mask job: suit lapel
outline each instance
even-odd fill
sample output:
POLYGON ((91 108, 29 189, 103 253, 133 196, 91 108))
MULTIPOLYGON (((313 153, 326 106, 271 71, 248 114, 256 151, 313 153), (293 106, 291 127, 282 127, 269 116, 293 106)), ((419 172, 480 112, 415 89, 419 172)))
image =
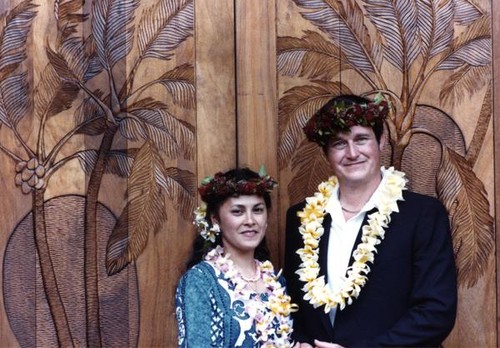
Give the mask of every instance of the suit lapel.
MULTIPOLYGON (((328 254, 328 249, 329 237, 331 226, 332 220, 331 216, 328 212, 324 217, 323 224, 324 232, 319 243, 319 260, 318 260, 320 267, 319 275, 325 277, 325 282, 327 281, 328 261, 327 252, 328 254)), ((318 310, 318 314, 320 315, 322 324, 325 330, 329 333, 332 331, 332 326, 330 320, 329 315, 324 312, 323 307, 319 307, 318 310)))
MULTIPOLYGON (((364 217, 363 221, 359 230, 354 244, 351 251, 351 255, 349 263, 349 268, 355 262, 354 257, 352 256, 355 250, 361 242, 362 236, 362 232, 363 226, 367 225, 368 216, 378 210, 374 207, 373 209, 367 212, 366 213, 364 217)), ((347 277, 347 272, 346 275, 347 277)))

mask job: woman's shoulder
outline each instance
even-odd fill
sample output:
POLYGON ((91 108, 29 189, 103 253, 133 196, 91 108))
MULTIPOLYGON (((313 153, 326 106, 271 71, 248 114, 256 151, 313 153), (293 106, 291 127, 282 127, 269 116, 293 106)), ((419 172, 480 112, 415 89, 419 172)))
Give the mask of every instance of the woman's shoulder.
POLYGON ((209 263, 205 261, 201 261, 193 266, 184 273, 180 279, 179 284, 184 284, 189 283, 200 284, 212 282, 216 280, 215 272, 214 272, 213 268, 209 263))

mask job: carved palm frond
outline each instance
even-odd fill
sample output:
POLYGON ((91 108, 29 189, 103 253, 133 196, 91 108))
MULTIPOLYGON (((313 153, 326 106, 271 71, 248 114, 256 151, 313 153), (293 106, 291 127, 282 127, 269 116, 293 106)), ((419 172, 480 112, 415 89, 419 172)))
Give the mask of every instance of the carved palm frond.
POLYGON ((150 142, 146 141, 135 157, 129 182, 128 202, 117 222, 108 240, 106 256, 106 267, 108 275, 113 275, 121 271, 131 262, 135 261, 143 251, 147 244, 150 231, 155 233, 166 219, 165 202, 156 179, 156 172, 161 171, 162 161, 159 152, 150 142))
POLYGON ((174 103, 185 108, 193 108, 195 105, 195 74, 194 67, 190 64, 184 64, 165 73, 158 79, 158 83, 162 84, 172 96, 174 103))
POLYGON ((449 52, 443 61, 437 66, 436 70, 453 70, 465 64, 473 66, 484 66, 491 63, 491 35, 488 18, 482 17, 469 26, 467 30, 459 36, 455 38, 449 48, 449 52))
POLYGON ((189 37, 192 36, 194 12, 194 0, 184 0, 178 1, 162 0, 144 11, 138 29, 138 37, 139 57, 144 58, 168 59, 173 55, 172 51, 176 48, 189 37))
POLYGON ((493 91, 492 82, 491 79, 485 94, 479 115, 474 129, 474 133, 470 142, 465 158, 470 164, 473 168, 475 164, 482 148, 485 140, 487 131, 490 125, 490 121, 493 115, 493 109, 492 95, 493 91))
POLYGON ((483 11, 473 1, 465 0, 455 0, 454 3, 455 11, 454 20, 457 24, 462 25, 467 25, 473 22, 480 17, 484 15, 483 11))
POLYGON ((437 177, 437 191, 439 197, 449 212, 452 228, 452 234, 458 272, 458 283, 469 288, 474 286, 488 268, 488 262, 493 254, 494 241, 493 220, 489 213, 489 204, 484 186, 476 176, 471 166, 464 158, 448 148, 444 148, 442 160, 437 177))
POLYGON ((0 81, 0 125, 3 124, 12 129, 15 129, 22 118, 27 115, 27 112, 30 106, 29 100, 27 97, 29 89, 26 79, 26 74, 22 73, 5 78, 0 81))
POLYGON ((286 37, 279 37, 277 44, 277 68, 279 72, 285 76, 294 76, 305 77, 312 79, 330 80, 342 70, 350 69, 351 67, 339 47, 326 40, 323 36, 316 32, 307 30, 302 38, 286 37))
POLYGON ((135 156, 138 154, 139 149, 135 148, 131 148, 127 149, 118 149, 108 152, 107 157, 106 169, 105 172, 115 175, 121 178, 128 178, 131 174, 135 156))
POLYGON ((97 150, 91 149, 87 149, 89 150, 83 150, 78 152, 77 155, 80 165, 85 174, 89 175, 90 174, 91 174, 97 160, 98 155, 97 150))
POLYGON ((26 57, 25 46, 28 34, 34 17, 37 13, 33 9, 36 7, 31 0, 25 0, 15 7, 5 16, 0 17, 0 82, 17 69, 26 57))
POLYGON ((100 1, 94 1, 92 5, 92 34, 96 47, 96 52, 101 65, 107 70, 111 70, 113 66, 130 52, 132 46, 131 42, 133 37, 134 28, 132 24, 134 17, 134 12, 138 5, 138 0, 104 0, 100 1))
POLYGON ((417 9, 416 2, 406 1, 376 0, 365 1, 365 7, 368 17, 384 38, 385 54, 385 58, 395 67, 400 71, 407 71, 419 54, 421 46, 418 39, 417 28, 417 9))
POLYGON ((69 62, 66 58, 65 55, 52 49, 48 44, 46 48, 46 53, 50 64, 60 78, 61 79, 78 85, 82 80, 82 76, 78 73, 82 69, 72 69, 69 62))
POLYGON ((149 108, 153 109, 162 108, 166 108, 169 106, 168 105, 162 102, 150 97, 145 97, 147 98, 140 99, 132 103, 128 106, 130 110, 144 108, 149 108))
POLYGON ((327 178, 331 175, 331 171, 320 147, 315 143, 304 140, 300 145, 292 161, 292 168, 297 174, 288 185, 288 192, 290 200, 290 204, 294 204, 299 202, 316 191, 319 183, 327 178))
POLYGON ((64 111, 70 109, 77 96, 80 89, 76 84, 70 81, 62 80, 51 65, 47 65, 42 73, 34 94, 35 112, 35 116, 40 119, 47 119, 64 111))
MULTIPOLYGON (((123 178, 127 178, 131 175, 134 158, 139 150, 135 148, 122 150, 118 149, 109 152, 107 156, 107 164, 106 162, 105 172, 123 178)), ((97 160, 98 152, 94 149, 80 150, 76 155, 85 174, 89 175, 91 174, 97 160)))
POLYGON ((88 19, 88 14, 82 13, 81 11, 84 5, 84 1, 78 0, 54 0, 54 15, 57 21, 62 41, 78 31, 77 29, 79 25, 83 22, 88 19))
POLYGON ((313 114, 330 99, 335 96, 340 94, 341 90, 344 93, 350 93, 348 88, 339 82, 333 82, 315 81, 318 86, 303 86, 295 87, 287 91, 284 96, 280 99, 279 104, 278 122, 279 128, 278 161, 281 169, 285 166, 293 155, 299 142, 303 139, 303 134, 302 129, 309 118, 313 114))
POLYGON ((193 125, 183 120, 177 118, 165 109, 160 109, 159 112, 168 131, 168 136, 172 140, 166 143, 167 147, 161 146, 161 149, 165 149, 168 154, 168 148, 172 143, 177 148, 178 154, 183 155, 187 159, 194 159, 195 131, 193 125))
POLYGON ((450 104, 455 101, 460 102, 481 90, 491 77, 491 65, 486 65, 475 67, 467 64, 459 68, 444 81, 443 86, 440 92, 439 97, 441 102, 450 104))
POLYGON ((194 155, 194 127, 188 123, 175 117, 165 109, 157 109, 139 108, 131 111, 120 123, 120 132, 127 140, 137 141, 149 139, 168 156, 175 159, 178 155, 182 155, 186 158, 191 159, 194 155))
MULTIPOLYGON (((76 126, 77 125, 84 123, 92 119, 99 118, 105 118, 106 114, 93 97, 87 97, 86 99, 85 97, 76 110, 74 117, 76 126)), ((78 133, 89 135, 97 135, 102 132, 96 133, 91 129, 85 126, 85 129, 79 131, 78 133), (88 130, 91 133, 87 133, 88 130)), ((98 90, 93 91, 93 96, 96 98, 102 99, 103 93, 101 90, 97 89, 98 90)))
POLYGON ((195 204, 195 199, 196 187, 194 184, 196 181, 194 174, 188 171, 173 167, 169 167, 155 173, 157 181, 169 198, 179 209, 183 218, 189 220, 192 216, 195 204))
POLYGON ((368 72, 373 72, 380 69, 383 58, 383 53, 380 38, 376 32, 376 37, 371 36, 364 22, 364 13, 357 3, 353 1, 340 2, 317 0, 293 0, 297 5, 310 11, 301 13, 303 17, 315 25, 327 34, 330 39, 337 45, 341 46, 351 65, 361 71, 368 72))
POLYGON ((453 38, 454 32, 453 26, 455 13, 455 0, 447 0, 437 1, 425 0, 423 1, 416 1, 416 5, 418 13, 417 20, 417 25, 421 49, 424 59, 429 60, 447 49, 453 38))

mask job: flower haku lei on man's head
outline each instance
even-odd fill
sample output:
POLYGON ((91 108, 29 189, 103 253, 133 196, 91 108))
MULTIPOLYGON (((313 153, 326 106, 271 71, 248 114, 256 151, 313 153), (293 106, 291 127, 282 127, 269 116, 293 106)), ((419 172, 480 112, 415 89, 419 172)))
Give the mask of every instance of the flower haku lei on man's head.
POLYGON ((378 123, 382 123, 387 116, 389 111, 389 106, 380 93, 375 98, 373 102, 365 103, 355 103, 351 104, 343 100, 332 100, 326 104, 309 119, 303 129, 308 140, 319 144, 324 147, 332 137, 340 132, 349 132, 351 127, 358 125, 360 126, 373 127, 378 123))
POLYGON ((320 184, 314 196, 306 198, 306 207, 297 214, 301 220, 300 232, 304 241, 304 247, 296 251, 302 261, 296 273, 305 284, 302 289, 305 293, 304 299, 308 301, 316 308, 324 305, 325 314, 338 305, 341 310, 352 303, 354 299, 358 297, 362 288, 368 280, 369 267, 367 263, 375 261, 376 246, 384 239, 385 229, 390 222, 391 212, 398 211, 397 200, 403 200, 402 191, 406 189, 406 180, 403 173, 395 170, 391 167, 386 170, 384 184, 381 188, 379 198, 375 204, 377 211, 368 216, 368 223, 362 227, 361 243, 357 245, 352 255, 354 262, 347 270, 347 275, 339 291, 333 293, 325 282, 324 276, 318 277, 320 268, 318 261, 320 239, 324 232, 322 224, 325 213, 325 207, 337 183, 336 177, 332 177, 326 182, 320 184))

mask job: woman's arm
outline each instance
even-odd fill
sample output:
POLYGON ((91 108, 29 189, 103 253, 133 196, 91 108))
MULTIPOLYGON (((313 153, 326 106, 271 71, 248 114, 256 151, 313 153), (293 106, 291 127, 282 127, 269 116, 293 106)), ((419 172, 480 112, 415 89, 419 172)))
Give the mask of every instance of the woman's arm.
POLYGON ((214 308, 215 304, 213 286, 213 280, 203 268, 195 266, 183 275, 178 285, 175 296, 176 308, 176 314, 178 325, 178 339, 179 347, 203 347, 218 342, 216 338, 223 339, 222 328, 217 329, 217 325, 212 325, 213 320, 217 320, 214 308))

